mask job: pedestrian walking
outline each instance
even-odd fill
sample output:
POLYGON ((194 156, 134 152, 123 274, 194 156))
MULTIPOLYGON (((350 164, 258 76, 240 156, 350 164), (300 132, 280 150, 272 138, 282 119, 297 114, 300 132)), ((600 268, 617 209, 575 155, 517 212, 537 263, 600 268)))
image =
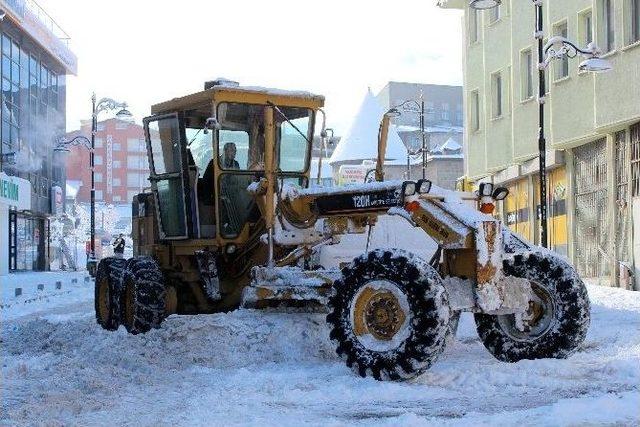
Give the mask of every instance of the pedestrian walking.
POLYGON ((125 247, 125 240, 123 236, 123 234, 119 234, 119 236, 114 240, 113 245, 114 257, 117 258, 123 258, 123 255, 125 247))

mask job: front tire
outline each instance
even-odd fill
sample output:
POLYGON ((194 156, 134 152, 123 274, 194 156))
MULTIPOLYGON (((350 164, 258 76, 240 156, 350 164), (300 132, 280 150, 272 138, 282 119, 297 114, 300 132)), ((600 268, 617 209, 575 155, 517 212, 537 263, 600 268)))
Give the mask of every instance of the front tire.
POLYGON ((516 362, 523 359, 564 358, 575 352, 585 339, 590 321, 590 306, 586 288, 573 268, 561 259, 550 254, 534 253, 519 254, 502 262, 505 274, 530 280, 533 293, 527 312, 521 315, 498 315, 474 314, 478 333, 485 346, 497 359, 507 362, 516 362))
POLYGON ((329 299, 330 313, 326 316, 331 328, 330 337, 337 345, 336 351, 353 371, 363 377, 370 376, 378 380, 405 380, 413 378, 427 370, 444 350, 448 329, 450 312, 446 292, 438 273, 426 262, 404 251, 378 249, 356 258, 351 264, 342 270, 342 279, 334 282, 335 294, 329 299))
POLYGON ((136 257, 128 260, 123 280, 123 322, 128 332, 132 334, 146 333, 153 328, 158 328, 165 317, 165 308, 166 290, 164 278, 161 270, 156 261, 150 257, 136 257))
POLYGON ((94 304, 97 323, 104 329, 111 331, 117 330, 120 324, 120 297, 121 281, 124 269, 126 264, 126 260, 108 257, 101 260, 98 265, 95 277, 94 304))

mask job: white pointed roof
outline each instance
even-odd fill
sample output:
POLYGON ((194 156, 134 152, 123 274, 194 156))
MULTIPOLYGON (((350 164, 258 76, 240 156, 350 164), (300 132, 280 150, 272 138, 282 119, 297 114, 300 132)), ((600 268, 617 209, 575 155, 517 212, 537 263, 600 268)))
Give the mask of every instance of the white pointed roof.
MULTIPOLYGON (((377 146, 379 126, 383 116, 384 112, 383 110, 370 90, 368 90, 357 114, 351 125, 350 129, 339 142, 329 160, 330 164, 347 161, 357 163, 363 160, 375 160, 377 157, 377 146)), ((390 126, 388 137, 386 153, 386 160, 406 161, 407 151, 394 126, 390 126)))
POLYGON ((457 141, 452 138, 450 138, 440 147, 442 150, 457 151, 462 149, 462 147, 457 141))

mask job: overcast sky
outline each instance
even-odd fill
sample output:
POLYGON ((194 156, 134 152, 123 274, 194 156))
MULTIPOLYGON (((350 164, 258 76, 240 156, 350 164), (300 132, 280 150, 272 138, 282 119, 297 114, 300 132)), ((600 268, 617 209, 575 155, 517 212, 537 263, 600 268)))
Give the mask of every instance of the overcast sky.
POLYGON ((324 0, 315 2, 287 0, 170 1, 132 0, 88 1, 40 0, 41 4, 72 38, 71 47, 78 57, 79 73, 77 77, 68 77, 67 102, 67 130, 78 129, 79 120, 90 116, 90 93, 95 90, 98 97, 107 96, 128 102, 137 122, 149 113, 151 104, 202 89, 205 80, 224 77, 238 81, 242 84, 306 90, 325 96, 329 127, 334 127, 339 135, 345 132, 368 87, 376 94, 389 80, 446 84, 461 84, 461 14, 457 11, 441 10, 435 6, 435 0, 404 0, 386 1, 324 0))

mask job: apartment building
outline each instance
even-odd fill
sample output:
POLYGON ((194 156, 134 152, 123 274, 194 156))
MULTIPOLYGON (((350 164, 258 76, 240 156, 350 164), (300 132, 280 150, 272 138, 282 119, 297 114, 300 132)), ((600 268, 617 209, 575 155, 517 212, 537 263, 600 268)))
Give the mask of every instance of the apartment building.
MULTIPOLYGON (((638 287, 640 270, 640 116, 640 0, 544 0, 543 5, 544 36, 564 36, 582 47, 595 41, 614 70, 603 75, 579 71, 580 57, 553 60, 547 72, 546 116, 549 235, 551 248, 568 256, 584 277, 598 278, 601 283, 633 288, 633 274, 638 287)), ((503 205, 502 212, 510 227, 532 241, 539 242, 538 147, 538 67, 537 48, 534 38, 534 6, 532 1, 503 0, 500 7, 483 11, 472 10, 467 0, 438 0, 439 7, 463 10, 464 52, 464 101, 466 114, 464 140, 466 178, 475 182, 487 180, 508 186, 512 192, 503 205)))
MULTIPOLYGON (((111 204, 130 204, 133 197, 149 186, 149 168, 143 127, 130 120, 124 120, 117 117, 98 122, 95 143, 95 176, 96 202, 111 204)), ((76 184, 78 188, 76 201, 87 204, 90 200, 91 178, 89 163, 89 154, 83 146, 73 147, 66 159, 67 180, 76 184)), ((65 138, 70 139, 78 135, 91 135, 91 120, 82 123, 80 130, 67 134, 65 138)))

